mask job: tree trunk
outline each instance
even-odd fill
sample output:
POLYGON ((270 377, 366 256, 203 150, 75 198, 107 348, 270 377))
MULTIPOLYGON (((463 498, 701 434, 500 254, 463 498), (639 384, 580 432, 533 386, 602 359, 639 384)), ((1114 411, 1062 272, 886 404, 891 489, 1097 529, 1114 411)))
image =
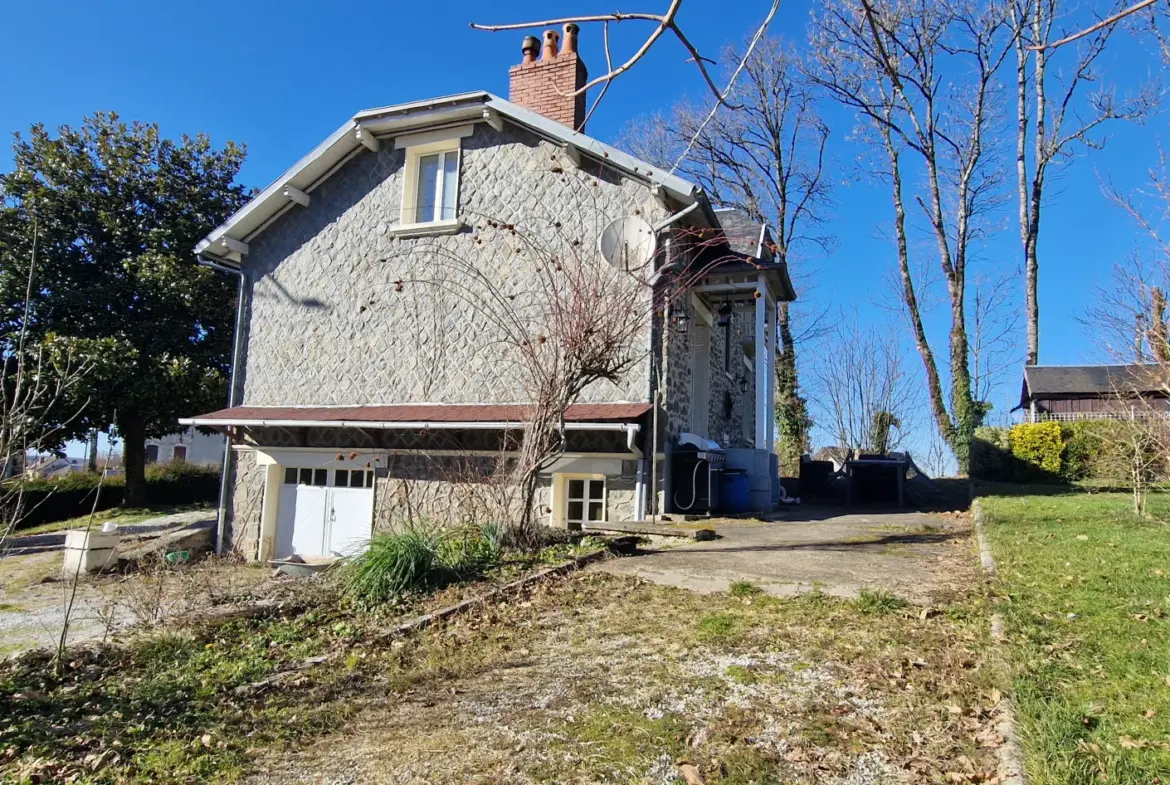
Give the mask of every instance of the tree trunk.
POLYGON ((89 435, 87 449, 87 470, 92 473, 97 473, 98 447, 98 443, 99 437, 97 429, 93 429, 89 435))
MULTIPOLYGON (((778 427, 778 458, 783 469, 798 468, 800 457, 808 446, 808 434, 811 425, 808 414, 806 401, 799 393, 794 337, 791 328, 790 303, 782 302, 779 306, 777 320, 781 352, 776 365, 776 416, 778 427)), ((768 449, 774 445, 757 445, 757 448, 768 449)))
POLYGON ((117 423, 119 433, 123 441, 123 467, 125 475, 125 492, 122 504, 127 507, 143 507, 147 504, 145 481, 145 428, 140 419, 133 412, 125 415, 119 415, 117 423))

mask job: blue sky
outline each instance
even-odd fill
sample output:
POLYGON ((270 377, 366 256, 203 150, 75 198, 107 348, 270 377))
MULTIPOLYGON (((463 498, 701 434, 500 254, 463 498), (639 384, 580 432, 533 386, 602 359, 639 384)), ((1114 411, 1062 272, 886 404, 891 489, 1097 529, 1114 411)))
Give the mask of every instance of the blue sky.
MULTIPOLYGON (((474 3, 354 2, 339 4, 205 0, 198 4, 63 0, 56 4, 8 3, 4 14, 8 35, 0 87, 0 130, 15 131, 35 123, 74 123, 97 109, 114 109, 126 119, 157 121, 167 135, 204 131, 218 144, 231 139, 249 146, 242 179, 250 185, 265 185, 359 109, 475 89, 507 95, 507 68, 518 61, 521 32, 486 33, 469 30, 468 21, 513 22, 566 12, 601 13, 613 11, 613 1, 474 3)), ((1068 364, 1102 358, 1078 317, 1117 263, 1134 247, 1139 235, 1125 216, 1102 196, 1101 180, 1108 175, 1124 190, 1136 187, 1156 160, 1157 143, 1167 129, 1164 112, 1142 126, 1115 125, 1107 149, 1076 161, 1050 190, 1041 249, 1042 362, 1068 364)), ((887 191, 856 173, 859 149, 849 141, 853 119, 831 106, 824 112, 835 128, 832 146, 836 206, 830 226, 838 241, 832 253, 805 263, 819 284, 807 294, 808 304, 856 310, 864 324, 882 327, 891 319, 887 277, 895 261, 886 233, 890 212, 887 191)), ((701 81, 680 45, 666 38, 642 63, 615 83, 587 130, 608 142, 636 115, 668 107, 685 95, 703 98, 701 81)), ((687 0, 679 21, 703 53, 712 57, 753 30, 765 13, 767 0, 687 0)), ((1107 76, 1125 87, 1155 71, 1159 63, 1131 39, 1110 53, 1107 76)), ((1017 268, 1018 236, 1010 208, 1003 213, 1001 228, 979 252, 986 267, 1017 268)), ((810 7, 806 0, 784 2, 771 33, 802 41, 810 7)), ((631 52, 648 30, 644 23, 626 22, 612 28, 615 53, 631 52)), ((595 74, 601 70, 600 30, 589 26, 582 33, 581 51, 595 74)), ((994 397, 1000 410, 1018 391, 1018 374, 1009 376, 994 397)), ((645 0, 646 11, 667 4, 645 0)), ((0 168, 10 167, 10 156, 2 154, 0 168)))

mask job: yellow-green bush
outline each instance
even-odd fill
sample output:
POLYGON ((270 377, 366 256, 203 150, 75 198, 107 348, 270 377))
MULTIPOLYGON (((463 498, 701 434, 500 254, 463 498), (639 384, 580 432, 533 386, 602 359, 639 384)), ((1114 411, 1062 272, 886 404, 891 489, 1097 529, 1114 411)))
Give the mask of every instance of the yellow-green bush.
POLYGON ((1013 426, 1010 432, 1011 451, 1013 456, 1051 475, 1059 476, 1062 468, 1062 459, 1065 446, 1060 422, 1041 422, 1039 423, 1024 423, 1013 426))

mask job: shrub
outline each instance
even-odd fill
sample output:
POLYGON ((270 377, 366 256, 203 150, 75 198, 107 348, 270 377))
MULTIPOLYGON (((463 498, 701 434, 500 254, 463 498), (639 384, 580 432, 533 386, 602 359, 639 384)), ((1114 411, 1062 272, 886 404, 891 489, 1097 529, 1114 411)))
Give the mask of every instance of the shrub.
POLYGON ((1053 477, 1060 477, 1064 447, 1061 425, 1057 422, 1042 422, 1038 423, 1024 423, 1013 426, 1010 432, 1011 451, 1013 456, 1026 463, 1053 477))
POLYGON ((969 472, 976 479, 1005 481, 1013 479, 1017 470, 1016 465, 1018 461, 1012 454, 1009 428, 995 427, 984 426, 976 428, 971 446, 969 472))
POLYGON ((1106 478, 1107 474, 1101 460, 1101 456, 1115 423, 1105 420, 1087 420, 1067 423, 1062 426, 1062 434, 1065 443, 1061 474, 1065 479, 1073 481, 1091 478, 1106 478))
MULTIPOLYGON (((79 472, 68 474, 58 479, 41 479, 17 481, 23 489, 23 516, 17 528, 25 528, 86 515, 94 509, 94 501, 100 483, 101 491, 96 510, 100 512, 122 504, 124 494, 124 476, 107 477, 103 480, 99 474, 79 472)), ((218 498, 220 475, 219 468, 198 466, 181 462, 151 466, 146 468, 146 496, 149 504, 163 506, 168 505, 214 503, 218 498)), ((16 483, 10 483, 6 486, 10 491, 16 483)))

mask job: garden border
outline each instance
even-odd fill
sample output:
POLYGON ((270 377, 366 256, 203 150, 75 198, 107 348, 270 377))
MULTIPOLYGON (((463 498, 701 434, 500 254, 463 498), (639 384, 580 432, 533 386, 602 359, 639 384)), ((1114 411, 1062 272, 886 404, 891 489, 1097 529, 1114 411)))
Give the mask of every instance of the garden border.
MULTIPOLYGON (((1023 760, 1023 755, 1016 729, 1017 724, 1011 700, 1005 696, 1000 699, 1001 718, 997 725, 997 730, 1004 739, 1004 744, 997 749, 997 755, 999 759, 998 774, 1002 785, 1026 785, 1027 780, 1023 760)), ((993 581, 998 579, 998 569, 985 534, 983 510, 980 498, 974 498, 971 505, 972 517, 983 570, 993 581)), ((1006 640, 1002 616, 997 611, 991 615, 990 623, 992 639, 998 644, 1003 644, 1006 640)))
MULTIPOLYGON (((596 551, 545 569, 490 590, 484 593, 415 617, 376 636, 376 640, 381 641, 421 631, 433 624, 447 619, 509 593, 521 590, 541 581, 577 570, 592 563, 613 555, 609 547, 596 551)), ((238 686, 234 691, 240 695, 249 695, 268 687, 275 686, 285 679, 328 661, 336 655, 323 655, 310 658, 289 669, 271 675, 257 682, 238 686)))

